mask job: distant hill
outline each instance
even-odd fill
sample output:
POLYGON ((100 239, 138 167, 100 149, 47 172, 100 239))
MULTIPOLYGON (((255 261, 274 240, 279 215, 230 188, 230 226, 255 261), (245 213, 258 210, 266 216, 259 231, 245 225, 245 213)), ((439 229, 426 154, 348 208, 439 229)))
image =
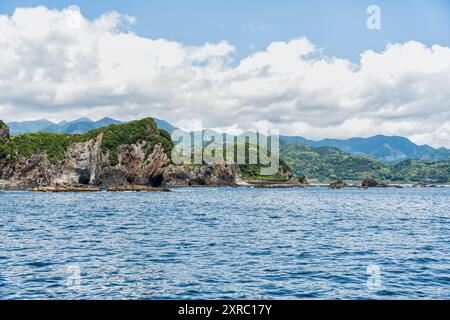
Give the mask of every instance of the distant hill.
POLYGON ((333 147, 322 147, 314 148, 301 143, 292 143, 283 146, 281 150, 281 157, 288 165, 297 176, 305 176, 311 179, 317 179, 321 181, 333 181, 338 179, 347 180, 363 180, 372 175, 379 179, 387 179, 386 175, 390 175, 390 170, 383 164, 376 160, 366 157, 349 154, 333 147))
MULTIPOLYGON (((280 136, 282 145, 294 143, 300 143, 314 148, 325 147, 333 147, 350 154, 373 158, 385 164, 394 165, 406 160, 418 160, 428 162, 433 162, 450 160, 450 150, 444 148, 436 149, 426 145, 418 145, 406 138, 397 136, 388 136, 379 135, 367 138, 335 139, 326 139, 318 141, 309 140, 302 137, 284 136, 280 136)), ((88 118, 83 118, 69 122, 65 121, 56 124, 47 120, 43 120, 20 122, 14 122, 8 123, 12 136, 28 133, 43 132, 56 133, 83 134, 95 129, 101 128, 113 124, 120 124, 124 122, 106 117, 97 121, 93 121, 88 118)), ((154 119, 159 128, 161 128, 171 133, 177 128, 165 120, 154 119)))
POLYGON ((174 126, 166 121, 154 118, 155 123, 157 124, 158 128, 163 129, 167 131, 172 134, 174 131, 178 129, 174 126))
POLYGON ((41 131, 50 126, 55 124, 53 122, 46 120, 37 120, 35 121, 13 122, 7 123, 8 126, 10 130, 10 134, 13 135, 18 135, 28 133, 33 133, 41 131))
POLYGON ((70 122, 64 121, 50 126, 41 130, 42 132, 55 133, 78 134, 83 134, 93 130, 107 126, 113 124, 120 124, 123 122, 109 118, 104 118, 97 121, 93 121, 88 118, 82 118, 70 122))
POLYGON ((387 165, 369 157, 350 154, 333 147, 320 147, 316 148, 308 146, 302 143, 291 143, 283 146, 281 150, 281 157, 288 165, 297 176, 305 176, 311 179, 317 179, 321 181, 332 181, 340 179, 345 180, 361 180, 371 177, 382 180, 396 182, 407 182, 446 183, 450 182, 450 160, 433 162, 428 162, 417 160, 409 160, 403 161, 393 166, 387 165))
MULTIPOLYGON (((19 122, 14 122, 8 123, 11 136, 21 135, 22 134, 42 132, 53 133, 79 134, 83 134, 96 129, 105 127, 114 124, 123 124, 124 122, 107 117, 106 117, 96 121, 94 121, 88 118, 81 118, 70 122, 64 121, 56 123, 46 120, 42 120, 19 122)), ((176 128, 164 120, 154 119, 158 127, 172 133, 176 128)))
POLYGON ((318 141, 309 140, 302 137, 298 137, 280 136, 281 141, 286 144, 293 143, 301 143, 314 148, 323 147, 334 147, 346 152, 357 155, 369 156, 386 164, 395 164, 405 160, 421 160, 430 162, 446 160, 450 160, 450 150, 444 148, 436 149, 426 145, 419 146, 415 144, 408 139, 403 137, 394 136, 390 137, 388 136, 379 135, 367 138, 354 138, 342 140, 334 139, 326 139, 318 141))

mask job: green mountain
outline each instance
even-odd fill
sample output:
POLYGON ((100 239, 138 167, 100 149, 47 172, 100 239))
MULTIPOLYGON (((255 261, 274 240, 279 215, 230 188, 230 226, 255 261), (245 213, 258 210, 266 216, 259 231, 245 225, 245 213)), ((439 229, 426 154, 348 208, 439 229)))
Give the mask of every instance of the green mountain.
POLYGON ((0 143, 0 160, 9 156, 13 163, 18 155, 29 158, 34 155, 46 153, 51 163, 55 164, 64 159, 65 154, 69 146, 74 143, 90 141, 103 133, 102 149, 105 153, 109 153, 109 162, 104 166, 115 166, 118 162, 117 152, 120 145, 127 145, 150 139, 151 147, 148 152, 152 153, 153 147, 157 144, 161 144, 169 156, 173 147, 173 143, 169 133, 163 129, 159 129, 152 118, 144 119, 123 124, 110 125, 106 127, 96 129, 83 134, 50 133, 46 132, 31 133, 10 137, 8 143, 0 143), (150 129, 152 134, 148 134, 150 129))
POLYGON ((450 183, 450 161, 427 162, 414 160, 407 160, 395 165, 392 169, 392 174, 391 181, 407 181, 418 182, 441 183, 450 183))
POLYGON ((313 148, 301 143, 294 143, 283 146, 281 150, 281 157, 290 167, 297 176, 305 176, 311 179, 317 179, 321 181, 328 181, 341 179, 344 180, 363 180, 372 175, 379 179, 386 179, 386 176, 390 174, 390 170, 384 165, 378 161, 367 157, 352 155, 332 147, 325 147, 313 148))
MULTIPOLYGON (((319 141, 308 140, 302 137, 284 136, 280 136, 281 144, 301 143, 314 148, 325 147, 333 147, 350 154, 361 156, 370 157, 388 165, 394 165, 406 160, 420 160, 428 162, 432 162, 450 160, 450 150, 444 148, 436 149, 426 145, 417 145, 406 138, 402 137, 377 135, 377 136, 366 138, 354 138, 341 140, 337 139, 326 139, 319 141)), ((97 121, 93 121, 87 118, 82 118, 71 122, 64 121, 56 124, 47 120, 43 120, 20 122, 14 122, 8 123, 12 136, 27 133, 43 132, 56 133, 81 134, 113 124, 119 124, 123 122, 109 118, 104 118, 97 121)), ((163 129, 171 133, 178 128, 168 122, 155 118, 154 120, 159 128, 163 129)))
POLYGON ((450 150, 444 148, 436 149, 426 145, 417 145, 406 138, 395 136, 390 137, 388 136, 378 135, 367 138, 354 138, 342 140, 334 139, 327 139, 319 141, 308 140, 302 137, 296 137, 280 136, 280 140, 286 144, 293 143, 302 143, 314 148, 323 147, 335 147, 345 152, 357 155, 368 156, 378 160, 386 164, 396 164, 402 161, 411 159, 412 160, 435 161, 450 160, 450 150))
MULTIPOLYGON (((281 136, 281 160, 285 162, 298 177, 304 176, 322 181, 330 181, 339 179, 348 180, 362 180, 370 176, 387 181, 443 183, 450 182, 449 164, 450 160, 450 150, 444 148, 436 149, 429 146, 419 146, 404 137, 389 137, 380 135, 369 138, 354 138, 345 140, 329 139, 314 141, 299 137, 281 136)), ((93 121, 87 118, 83 118, 69 122, 64 121, 57 124, 44 120, 9 123, 11 136, 26 133, 44 132, 81 135, 114 124, 119 124, 123 122, 109 118, 104 118, 98 121, 93 121)), ((154 119, 157 126, 171 133, 177 128, 164 120, 154 119)), ((252 176, 261 168, 253 166, 241 167, 245 175, 252 176)), ((69 141, 59 141, 52 144, 54 148, 58 142, 65 146, 69 141)), ((29 137, 35 139, 43 138, 43 134, 29 137)), ((21 148, 25 149, 26 141, 22 141, 21 148)), ((2 148, 3 155, 9 151, 2 148)), ((226 136, 228 140, 235 137, 226 136)))
POLYGON ((384 164, 370 157, 350 154, 333 147, 322 147, 314 148, 301 143, 291 143, 283 146, 281 150, 281 157, 289 166, 296 175, 300 177, 306 176, 310 179, 315 179, 326 182, 340 179, 345 180, 363 180, 369 177, 373 177, 380 180, 396 182, 409 182, 446 183, 450 182, 450 160, 433 162, 428 162, 417 160, 407 160, 399 163, 393 166, 384 164))
MULTIPOLYGON (((64 121, 56 123, 46 120, 42 120, 18 122, 11 122, 7 124, 10 129, 11 136, 21 135, 22 134, 42 132, 53 133, 76 134, 82 134, 114 124, 123 124, 124 122, 107 117, 94 121, 88 118, 82 118, 71 121, 64 121)), ((164 120, 154 119, 154 120, 158 127, 172 133, 176 128, 164 120)))

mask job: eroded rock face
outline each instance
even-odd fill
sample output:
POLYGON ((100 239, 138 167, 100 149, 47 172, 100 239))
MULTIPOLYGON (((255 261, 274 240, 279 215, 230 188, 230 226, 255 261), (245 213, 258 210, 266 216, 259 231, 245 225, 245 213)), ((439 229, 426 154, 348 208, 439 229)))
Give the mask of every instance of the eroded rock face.
POLYGON ((8 188, 15 188, 20 189, 34 187, 46 186, 51 185, 55 172, 55 168, 50 163, 46 155, 35 155, 28 159, 19 159, 14 165, 9 161, 8 165, 3 167, 2 172, 2 177, 5 181, 1 184, 8 186, 8 188))
POLYGON ((55 176, 52 182, 55 185, 86 185, 94 183, 98 168, 104 157, 101 152, 101 146, 103 138, 101 133, 97 138, 86 142, 72 144, 68 149, 66 153, 65 160, 61 162, 60 170, 55 176))
MULTIPOLYGON (((25 189, 50 190, 71 190, 76 187, 82 190, 91 186, 106 189, 116 188, 128 190, 134 190, 138 185, 152 188, 202 186, 236 186, 243 185, 240 169, 238 165, 192 166, 178 166, 170 164, 170 160, 162 146, 158 144, 152 148, 150 143, 145 141, 135 144, 120 146, 117 151, 117 165, 110 166, 110 154, 102 150, 103 135, 99 134, 96 138, 86 142, 74 143, 67 149, 64 159, 56 164, 51 164, 45 154, 34 155, 29 160, 19 156, 13 161, 9 158, 0 159, 0 189, 25 189)), ((281 173, 288 179, 292 179, 292 174, 286 170, 281 173)))
POLYGON ((101 187, 106 188, 108 188, 114 186, 122 186, 129 185, 129 181, 128 181, 126 172, 120 169, 114 168, 107 168, 100 170, 100 171, 97 175, 95 181, 94 179, 94 184, 101 187))
POLYGON ((10 157, 8 156, 7 158, 1 159, 0 160, 0 180, 7 180, 11 179, 14 175, 15 171, 15 165, 10 161, 10 157))
POLYGON ((169 160, 163 149, 160 145, 156 145, 153 151, 148 156, 148 151, 150 147, 147 142, 135 145, 125 145, 120 147, 118 151, 118 156, 119 164, 113 168, 102 168, 98 169, 96 177, 92 183, 104 187, 120 186, 135 185, 139 185, 155 187, 160 187, 163 183, 162 179, 166 165, 168 164, 169 160))
POLYGON ((162 178, 164 187, 178 187, 201 186, 237 186, 239 181, 241 180, 241 174, 239 166, 235 165, 218 165, 214 166, 170 166, 164 170, 163 176, 162 178))
POLYGON ((118 164, 112 168, 109 164, 109 153, 103 153, 102 149, 103 135, 99 134, 96 138, 86 142, 72 144, 67 150, 63 161, 55 165, 50 163, 46 155, 42 154, 35 155, 29 159, 19 156, 13 161, 8 157, 0 160, 0 189, 30 189, 38 187, 45 187, 60 186, 64 187, 96 185, 102 187, 137 185, 160 187, 162 183, 160 179, 163 175, 165 166, 169 159, 160 145, 155 146, 153 152, 149 153, 150 144, 146 142, 121 146, 118 150, 118 164))
POLYGON ((0 123, 0 143, 5 143, 9 142, 10 136, 9 129, 7 125, 5 125, 1 120, 0 123))
MULTIPOLYGON (((287 170, 284 166, 280 165, 278 173, 279 176, 281 176, 286 179, 286 181, 293 183, 296 183, 295 178, 291 171, 287 170)), ((306 179, 306 184, 308 184, 308 182, 306 179)))

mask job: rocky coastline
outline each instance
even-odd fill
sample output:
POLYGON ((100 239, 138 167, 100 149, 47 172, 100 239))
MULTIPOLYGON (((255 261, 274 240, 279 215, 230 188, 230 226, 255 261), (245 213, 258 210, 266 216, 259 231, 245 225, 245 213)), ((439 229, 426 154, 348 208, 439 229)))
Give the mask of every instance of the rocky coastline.
MULTIPOLYGON (((9 136, 9 129, 2 121, 0 125, 0 190, 28 190, 38 192, 97 192, 102 191, 167 192, 169 188, 186 187, 240 187, 253 185, 244 181, 239 165, 222 164, 218 165, 175 165, 171 163, 168 150, 171 146, 168 141, 161 138, 168 136, 159 130, 151 118, 135 122, 139 129, 144 131, 143 138, 128 144, 120 144, 114 149, 108 148, 110 141, 106 141, 118 128, 126 132, 131 131, 130 124, 125 124, 108 127, 104 130, 100 130, 92 137, 83 141, 71 143, 64 151, 62 159, 56 162, 52 162, 47 152, 41 152, 26 156, 17 151, 2 155, 1 151, 15 147, 20 150, 15 140, 9 136), (113 156, 118 158, 112 165, 113 156)), ((283 168, 279 174, 283 179, 285 185, 296 185, 295 180, 291 172, 283 168)), ((29 140, 33 141, 36 136, 30 135, 29 140)), ((40 145, 46 142, 39 141, 40 145)))
MULTIPOLYGON (((113 126, 100 130, 86 139, 68 144, 61 159, 55 162, 49 157, 48 152, 36 152, 26 157, 20 152, 27 144, 18 147, 14 137, 10 137, 9 128, 0 120, 0 190, 25 190, 37 192, 169 192, 171 188, 194 187, 232 187, 255 188, 292 188, 327 187, 332 189, 355 188, 363 189, 376 188, 403 188, 405 185, 391 185, 371 179, 366 179, 360 184, 349 184, 341 180, 336 181, 328 185, 310 184, 307 178, 299 180, 295 178, 290 170, 281 166, 276 180, 265 180, 245 179, 239 165, 175 165, 171 163, 168 150, 172 143, 165 133, 158 129, 152 119, 148 118, 128 124, 113 126), (114 148, 108 147, 111 143, 111 137, 118 128, 125 132, 132 131, 128 126, 133 126, 142 131, 139 139, 131 143, 119 144, 114 148)), ((434 186, 419 183, 410 187, 423 188, 434 186)), ((37 137, 30 135, 27 139, 33 141, 37 137)), ((44 146, 46 142, 41 139, 38 143, 44 146)))
POLYGON ((438 185, 421 183, 413 184, 391 184, 383 182, 380 182, 374 179, 366 179, 359 184, 357 183, 353 184, 349 184, 341 180, 333 182, 328 185, 319 185, 321 186, 325 186, 331 189, 357 188, 358 189, 381 188, 394 188, 398 189, 407 188, 430 188, 449 187, 444 185, 438 185))

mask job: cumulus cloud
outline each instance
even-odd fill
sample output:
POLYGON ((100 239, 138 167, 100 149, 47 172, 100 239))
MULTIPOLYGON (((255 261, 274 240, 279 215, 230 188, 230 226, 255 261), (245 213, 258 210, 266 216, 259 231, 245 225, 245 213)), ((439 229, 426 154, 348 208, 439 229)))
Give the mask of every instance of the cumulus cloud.
POLYGON ((82 116, 97 118, 108 116, 129 120, 146 116, 153 116, 165 119, 183 127, 196 126, 202 120, 204 127, 242 129, 268 128, 279 129, 282 134, 297 134, 311 138, 365 136, 376 134, 404 135, 419 143, 450 147, 450 48, 437 45, 429 47, 415 41, 388 45, 383 52, 363 52, 358 63, 336 57, 327 57, 307 37, 269 44, 267 49, 239 61, 234 61, 235 48, 229 42, 207 43, 202 46, 191 46, 164 39, 148 39, 132 33, 135 18, 112 12, 93 20, 86 19, 76 6, 59 11, 38 7, 16 10, 12 16, 0 16, 0 118, 11 120, 46 118, 54 120, 71 119, 82 116))

